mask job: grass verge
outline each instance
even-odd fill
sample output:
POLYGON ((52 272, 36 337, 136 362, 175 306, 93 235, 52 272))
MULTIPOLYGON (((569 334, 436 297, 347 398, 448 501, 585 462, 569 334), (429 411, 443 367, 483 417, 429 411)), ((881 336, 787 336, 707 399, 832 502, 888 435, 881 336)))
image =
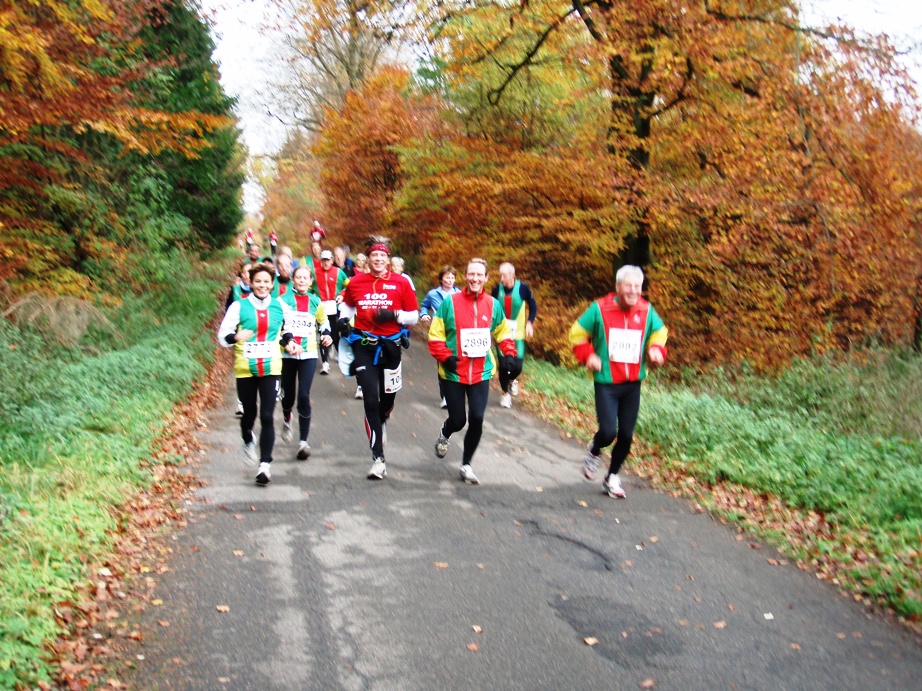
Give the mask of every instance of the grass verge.
POLYGON ((104 310, 113 328, 91 328, 77 346, 61 346, 34 329, 0 321, 0 351, 5 359, 0 378, 0 578, 4 588, 0 606, 0 688, 47 686, 54 682, 50 645, 69 625, 81 626, 81 618, 62 617, 62 610, 80 610, 80 596, 90 578, 87 565, 106 562, 123 517, 117 508, 135 500, 140 489, 153 483, 154 471, 147 460, 170 426, 170 410, 190 392, 194 381, 204 376, 214 351, 210 333, 203 328, 215 315, 217 290, 226 285, 222 267, 191 266, 189 261, 178 263, 166 284, 183 288, 154 288, 141 296, 125 295, 117 307, 104 310))
MULTIPOLYGON (((791 379, 763 380, 748 376, 736 389, 723 380, 716 387, 721 393, 706 393, 707 383, 696 382, 697 390, 655 379, 644 384, 635 451, 629 463, 637 471, 680 495, 689 496, 728 519, 743 523, 791 556, 852 592, 859 599, 873 600, 915 623, 922 620, 922 442, 917 436, 886 435, 859 413, 848 426, 835 414, 854 398, 852 386, 829 386, 829 382, 863 381, 865 389, 894 393, 886 386, 894 367, 922 369, 922 360, 896 356, 905 361, 896 365, 881 357, 879 367, 863 362, 860 373, 830 370, 830 362, 816 361, 810 380, 819 383, 810 398, 813 414, 807 415, 792 402, 791 379)), ((592 384, 585 373, 530 360, 524 369, 530 395, 525 401, 569 433, 587 439, 596 428, 592 384)), ((918 420, 908 420, 899 431, 911 431, 918 420)), ((807 364, 797 363, 801 381, 807 364)), ((839 363, 838 369, 856 368, 853 364, 839 363)), ((907 418, 920 415, 917 408, 907 418)))

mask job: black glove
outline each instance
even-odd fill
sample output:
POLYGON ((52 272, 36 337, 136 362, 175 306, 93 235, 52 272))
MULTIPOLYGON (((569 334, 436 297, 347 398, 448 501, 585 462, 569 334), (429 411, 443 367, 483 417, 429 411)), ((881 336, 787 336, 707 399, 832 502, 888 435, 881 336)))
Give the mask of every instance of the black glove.
POLYGON ((395 311, 391 310, 380 309, 374 313, 373 319, 376 324, 382 324, 391 321, 396 321, 397 315, 395 311))
POLYGON ((456 355, 452 355, 442 362, 442 366, 445 372, 452 373, 457 373, 457 368, 459 359, 456 355))
POLYGON ((506 356, 511 358, 511 366, 507 370, 510 380, 516 379, 521 373, 523 368, 524 360, 525 359, 521 358, 510 356, 506 356))
POLYGON ((501 359, 501 366, 507 374, 511 373, 515 368, 515 360, 514 356, 508 355, 504 355, 501 359))
POLYGON ((349 322, 349 319, 344 318, 339 320, 338 321, 338 328, 341 336, 347 337, 351 332, 352 328, 349 322))

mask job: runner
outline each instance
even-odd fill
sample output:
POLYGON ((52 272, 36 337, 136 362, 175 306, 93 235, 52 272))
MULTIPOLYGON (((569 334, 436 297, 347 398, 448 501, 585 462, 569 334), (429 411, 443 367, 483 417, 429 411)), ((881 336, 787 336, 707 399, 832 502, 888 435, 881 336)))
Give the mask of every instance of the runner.
POLYGON ((292 277, 292 258, 286 254, 279 254, 276 263, 276 276, 272 291, 271 293, 273 297, 282 297, 292 289, 291 281, 292 277))
POLYGON ((326 238, 326 232, 321 226, 318 220, 314 220, 310 235, 311 240, 318 243, 326 238))
POLYGON ((435 444, 435 452, 438 459, 446 456, 451 435, 468 425, 464 440, 460 476, 467 484, 479 484, 479 480, 472 470, 471 461, 481 438, 484 416, 488 400, 490 380, 497 368, 508 371, 513 365, 516 350, 515 343, 499 302, 483 292, 483 287, 487 279, 487 265, 484 259, 472 259, 468 264, 465 277, 467 285, 465 290, 446 297, 432 322, 429 332, 429 351, 440 363, 439 372, 447 402, 448 416, 441 428, 435 444), (494 339, 500 353, 499 362, 490 347, 494 339), (468 410, 465 414, 465 397, 468 410))
MULTIPOLYGON (((232 303, 240 300, 249 296, 252 290, 250 284, 249 272, 253 264, 247 261, 242 266, 238 276, 238 280, 231 288, 225 303, 225 312, 229 308, 232 303)), ((242 401, 238 397, 235 412, 235 416, 242 416, 244 411, 242 401)))
POLYGON ((292 281, 295 287, 283 296, 282 301, 290 307, 292 312, 290 323, 294 341, 300 345, 302 352, 296 355, 283 354, 281 378, 283 419, 282 434, 283 441, 290 441, 292 436, 291 419, 296 396, 299 419, 299 443, 296 459, 306 460, 311 452, 308 440, 311 418, 310 391, 316 368, 318 352, 318 329, 320 333, 320 345, 329 346, 332 342, 330 335, 330 323, 319 298, 311 293, 312 277, 310 269, 303 265, 294 271, 292 281))
POLYGON ((418 308, 415 294, 404 278, 389 271, 388 260, 390 252, 385 240, 372 237, 368 253, 371 272, 367 274, 357 274, 346 287, 339 314, 339 324, 342 334, 353 347, 355 375, 364 395, 365 424, 374 461, 368 475, 368 479, 384 479, 387 475, 384 453, 384 426, 393 410, 397 392, 401 387, 401 343, 408 335, 408 327, 418 322, 418 308), (349 320, 355 316, 354 328, 350 327, 349 320))
POLYGON ((245 240, 248 253, 250 249, 255 243, 255 238, 253 230, 251 227, 247 227, 245 234, 245 240))
MULTIPOLYGON (((323 250, 320 255, 319 263, 316 267, 316 281, 314 290, 319 296, 324 308, 324 312, 332 324, 336 324, 338 320, 338 304, 341 300, 341 293, 349 281, 344 272, 333 264, 334 258, 333 253, 329 250, 323 250)), ((331 351, 329 347, 324 347, 321 351, 322 364, 321 369, 321 375, 327 375, 330 371, 329 356, 331 351)), ((338 328, 332 338, 332 344, 338 348, 339 344, 338 328)))
MULTIPOLYGON (((358 253, 355 258, 354 265, 354 276, 363 273, 368 273, 370 269, 367 256, 363 253, 358 253)), ((359 400, 363 399, 363 393, 361 385, 357 383, 354 398, 359 400)), ((340 339, 340 347, 342 347, 343 339, 340 339)), ((351 348, 351 346, 347 342, 347 347, 351 348)))
POLYGON ((355 273, 354 261, 349 257, 345 246, 336 246, 333 251, 334 259, 334 264, 346 274, 347 278, 351 278, 355 273))
MULTIPOLYGON (((450 265, 444 265, 439 274, 439 285, 427 293, 420 306, 420 321, 428 327, 434 315, 445 298, 454 293, 461 292, 455 285, 456 275, 456 269, 450 265)), ((441 408, 447 408, 447 403, 444 395, 442 378, 438 376, 439 390, 439 396, 441 400, 441 408)))
POLYGON ((647 374, 647 361, 652 366, 660 366, 665 362, 668 331, 655 309, 642 296, 643 272, 638 266, 625 265, 616 272, 616 292, 594 301, 570 329, 570 340, 577 360, 593 373, 598 428, 583 460, 583 474, 586 479, 593 480, 599 467, 601 450, 615 441, 611 454, 611 463, 603 485, 605 493, 614 498, 625 498, 618 472, 630 451, 640 403, 641 383, 647 374))
POLYGON ((278 241, 278 233, 273 229, 269 235, 269 239, 272 256, 275 257, 277 253, 278 241))
POLYGON ((401 275, 406 278, 414 292, 416 291, 415 286, 410 276, 405 271, 405 262, 403 258, 394 256, 390 261, 391 272, 401 275))
POLYGON ((493 287, 492 296, 500 301, 506 318, 513 332, 516 345, 516 354, 514 366, 508 373, 500 371, 499 381, 503 394, 500 400, 500 405, 505 408, 512 408, 512 397, 518 395, 519 389, 517 378, 522 370, 525 353, 525 341, 533 337, 534 329, 533 325, 537 314, 537 305, 530 288, 525 284, 515 278, 515 268, 510 262, 503 262, 499 268, 500 283, 493 287), (527 319, 525 308, 526 304, 528 308, 527 319))
POLYGON ((244 408, 241 424, 244 452, 244 462, 250 465, 260 464, 255 482, 260 485, 269 484, 271 476, 270 467, 275 436, 273 415, 279 388, 279 377, 282 367, 282 348, 292 356, 301 353, 301 346, 293 340, 291 332, 283 329, 291 315, 288 306, 270 295, 274 273, 270 267, 256 264, 250 271, 251 295, 230 305, 218 330, 218 341, 221 346, 235 348, 235 367, 238 397, 244 408), (261 424, 258 453, 252 429, 257 415, 257 397, 260 403, 258 412, 261 424))

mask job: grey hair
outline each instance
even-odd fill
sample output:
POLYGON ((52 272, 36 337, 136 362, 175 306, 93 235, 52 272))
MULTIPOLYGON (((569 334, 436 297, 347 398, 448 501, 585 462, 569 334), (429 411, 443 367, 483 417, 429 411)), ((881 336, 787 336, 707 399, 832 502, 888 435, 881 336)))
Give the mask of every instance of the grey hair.
POLYGON ((644 276, 642 269, 638 266, 634 265, 623 265, 616 273, 616 285, 620 285, 623 280, 630 274, 639 275, 642 284, 644 276))

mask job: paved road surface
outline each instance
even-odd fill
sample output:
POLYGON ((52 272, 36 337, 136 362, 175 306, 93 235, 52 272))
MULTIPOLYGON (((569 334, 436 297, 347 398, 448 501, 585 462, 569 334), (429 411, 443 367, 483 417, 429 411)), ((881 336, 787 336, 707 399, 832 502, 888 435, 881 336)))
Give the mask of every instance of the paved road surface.
POLYGON ((584 443, 563 439, 556 430, 516 409, 502 410, 492 391, 482 444, 473 464, 484 484, 471 487, 458 480, 460 434, 443 462, 431 450, 443 413, 438 407, 434 364, 418 338, 405 358, 405 384, 389 427, 388 480, 378 483, 365 479, 371 459, 363 429, 361 402, 353 400, 354 382, 335 375, 314 378, 310 461, 294 461, 295 444, 277 444, 271 486, 255 487, 253 470, 242 467, 232 381, 228 381, 226 406, 210 413, 203 472, 208 484, 191 508, 195 521, 175 536, 176 554, 156 593, 164 602, 143 614, 143 659, 128 683, 142 689, 635 689, 652 679, 656 689, 922 689, 922 649, 913 637, 790 564, 771 565, 780 556, 768 547, 755 548, 733 530, 628 476, 626 500, 616 502, 601 493, 601 484, 583 482, 578 469, 584 443))

